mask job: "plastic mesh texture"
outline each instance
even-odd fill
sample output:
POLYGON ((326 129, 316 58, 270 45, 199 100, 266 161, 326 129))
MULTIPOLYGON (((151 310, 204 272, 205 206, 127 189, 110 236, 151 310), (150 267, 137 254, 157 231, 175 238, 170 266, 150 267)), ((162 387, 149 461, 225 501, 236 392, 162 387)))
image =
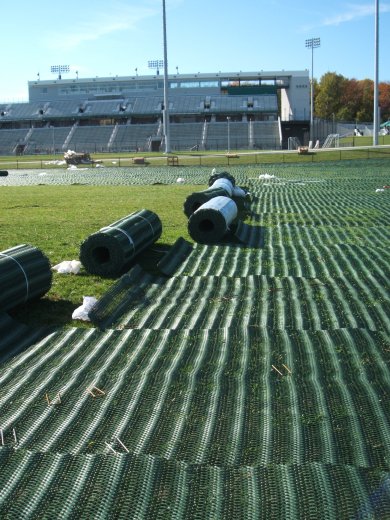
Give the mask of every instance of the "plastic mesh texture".
MULTIPOLYGON (((390 516, 390 410, 387 402, 390 391, 389 295, 390 235, 388 224, 390 202, 386 193, 377 195, 374 188, 387 182, 388 164, 347 163, 341 172, 332 165, 267 169, 275 178, 258 179, 259 172, 233 171, 238 183, 248 185, 254 195, 248 225, 264 239, 260 248, 249 239, 249 246, 232 242, 216 246, 196 245, 175 268, 174 276, 149 275, 140 269, 121 282, 117 296, 108 298, 102 317, 117 316, 108 329, 60 329, 36 341, 33 346, 2 365, 0 375, 0 403, 4 445, 0 447, 0 516, 11 518, 66 518, 217 519, 376 519, 387 520, 390 516), (105 392, 96 398, 85 390, 93 385, 105 392), (45 391, 53 400, 60 392, 61 404, 46 404, 45 391)), ((11 325, 4 316, 2 331, 7 332, 11 325)))

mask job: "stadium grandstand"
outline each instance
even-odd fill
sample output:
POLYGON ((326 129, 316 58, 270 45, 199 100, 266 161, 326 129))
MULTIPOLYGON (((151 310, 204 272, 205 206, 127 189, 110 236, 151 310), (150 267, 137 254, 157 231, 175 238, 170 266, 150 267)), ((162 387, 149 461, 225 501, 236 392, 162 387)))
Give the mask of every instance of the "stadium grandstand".
MULTIPOLYGON (((23 154, 60 153, 69 149, 79 152, 113 152, 160 151, 164 144, 163 116, 164 104, 164 82, 162 76, 156 75, 100 78, 42 80, 28 81, 29 99, 28 103, 0 103, 0 155, 23 154)), ((177 74, 168 76, 168 91, 170 142, 172 151, 197 150, 255 149, 276 149, 287 148, 287 138, 295 136, 303 143, 308 140, 310 112, 310 88, 309 71, 298 71, 177 74)))

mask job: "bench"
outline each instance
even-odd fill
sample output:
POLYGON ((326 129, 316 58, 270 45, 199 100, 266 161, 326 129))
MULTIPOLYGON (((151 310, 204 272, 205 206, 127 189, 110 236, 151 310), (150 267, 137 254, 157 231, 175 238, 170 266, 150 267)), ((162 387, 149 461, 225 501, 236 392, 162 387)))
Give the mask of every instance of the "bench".
POLYGON ((178 157, 176 156, 168 156, 167 159, 167 165, 170 166, 178 166, 179 162, 178 161, 178 157))

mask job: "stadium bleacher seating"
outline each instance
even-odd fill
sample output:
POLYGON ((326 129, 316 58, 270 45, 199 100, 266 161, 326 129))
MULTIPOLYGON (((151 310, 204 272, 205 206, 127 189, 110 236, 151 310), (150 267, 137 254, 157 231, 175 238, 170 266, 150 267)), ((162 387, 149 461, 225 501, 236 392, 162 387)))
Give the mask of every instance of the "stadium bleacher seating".
MULTIPOLYGON (((68 148, 78 152, 96 152, 147 151, 151 149, 151 142, 161 137, 163 114, 163 94, 145 94, 132 97, 109 99, 78 99, 37 102, 0 104, 0 155, 10 155, 16 153, 59 153, 68 148)), ((172 150, 207 149, 227 149, 229 138, 231 148, 237 149, 254 148, 277 148, 281 145, 277 121, 277 95, 210 95, 206 88, 205 93, 193 95, 176 91, 169 97, 170 131, 172 150), (226 117, 230 117, 229 131, 226 117)))

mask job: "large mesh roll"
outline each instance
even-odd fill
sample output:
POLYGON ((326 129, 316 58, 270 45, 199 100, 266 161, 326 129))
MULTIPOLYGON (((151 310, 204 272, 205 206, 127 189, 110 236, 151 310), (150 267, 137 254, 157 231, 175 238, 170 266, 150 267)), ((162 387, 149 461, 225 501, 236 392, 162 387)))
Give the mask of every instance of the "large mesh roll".
POLYGON ((90 274, 94 274, 102 276, 119 276, 125 269, 129 267, 133 259, 141 252, 160 238, 162 231, 162 225, 158 216, 150 210, 142 209, 131 214, 103 228, 89 236, 80 246, 80 259, 85 268, 90 274))
POLYGON ((208 244, 218 243, 227 233, 231 224, 237 218, 237 207, 234 201, 227 197, 219 196, 208 201, 192 214, 188 222, 188 231, 193 240, 199 243, 208 244))
POLYGON ((222 172, 218 173, 214 172, 210 177, 208 182, 210 187, 212 185, 213 185, 216 180, 221 179, 225 179, 229 180, 233 187, 234 187, 236 183, 235 179, 232 175, 227 172, 222 172))
POLYGON ((202 191, 193 193, 188 196, 184 203, 184 211, 185 215, 189 218, 192 214, 204 204, 210 200, 216 197, 221 196, 225 196, 225 197, 229 195, 227 191, 221 187, 212 187, 202 191))
POLYGON ((222 176, 214 175, 212 184, 209 180, 209 188, 202 191, 193 193, 188 196, 184 204, 184 212, 187 217, 189 217, 201 206, 213 198, 220 196, 228 197, 232 197, 235 186, 235 179, 228 174, 224 172, 222 176), (224 175, 228 175, 228 177, 224 177, 224 175))
POLYGON ((8 310, 18 305, 42 296, 51 289, 52 275, 50 264, 46 256, 37 248, 30 245, 22 244, 0 252, 0 309, 4 310, 8 310))

